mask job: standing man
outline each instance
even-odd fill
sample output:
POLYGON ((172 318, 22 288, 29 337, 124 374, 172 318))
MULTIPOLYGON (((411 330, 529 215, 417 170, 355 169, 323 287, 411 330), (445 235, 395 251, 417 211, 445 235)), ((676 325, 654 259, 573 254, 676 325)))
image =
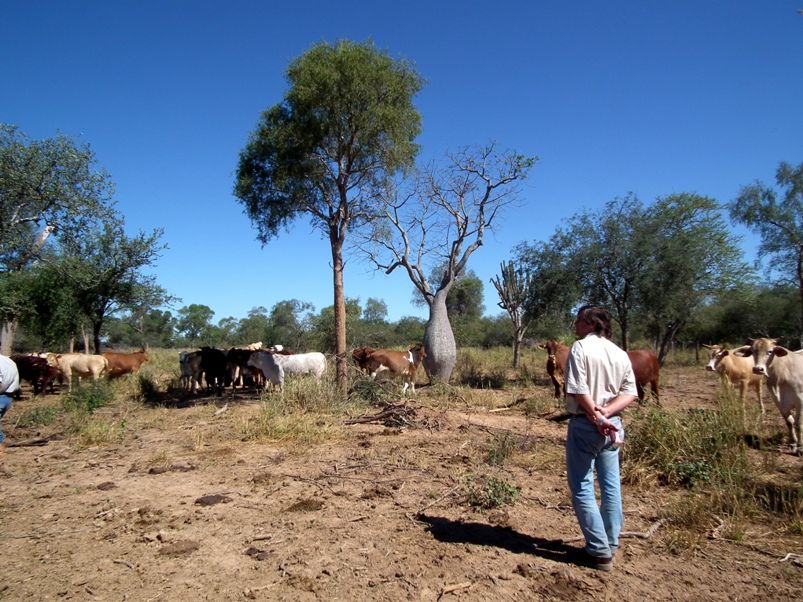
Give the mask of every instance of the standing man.
MULTIPOLYGON (((8 357, 0 355, 0 420, 10 407, 12 401, 10 395, 19 390, 19 376, 16 364, 8 357)), ((0 428, 0 470, 2 467, 5 450, 5 436, 0 428)))
POLYGON ((635 378, 629 358, 624 351, 611 341, 611 315, 605 307, 587 304, 579 309, 575 323, 575 331, 578 339, 572 346, 567 364, 565 384, 567 410, 572 416, 569 424, 566 445, 567 476, 574 510, 585 539, 584 558, 588 565, 599 570, 608 571, 612 569, 613 556, 618 548, 623 519, 619 462, 619 447, 625 438, 620 413, 637 398, 635 378), (594 486, 594 474, 595 468, 601 496, 601 506, 597 504, 594 486))

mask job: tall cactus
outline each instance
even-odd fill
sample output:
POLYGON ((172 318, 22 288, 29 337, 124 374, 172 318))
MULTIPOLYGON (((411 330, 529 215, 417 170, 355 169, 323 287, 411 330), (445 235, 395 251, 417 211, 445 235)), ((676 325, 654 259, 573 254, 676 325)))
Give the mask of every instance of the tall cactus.
POLYGON ((520 355, 520 347, 527 329, 532 321, 525 310, 525 303, 532 280, 532 276, 527 272, 521 269, 516 269, 515 264, 511 261, 500 263, 501 275, 490 279, 496 289, 500 299, 498 306, 506 310, 512 321, 514 328, 513 357, 513 367, 517 369, 520 355))

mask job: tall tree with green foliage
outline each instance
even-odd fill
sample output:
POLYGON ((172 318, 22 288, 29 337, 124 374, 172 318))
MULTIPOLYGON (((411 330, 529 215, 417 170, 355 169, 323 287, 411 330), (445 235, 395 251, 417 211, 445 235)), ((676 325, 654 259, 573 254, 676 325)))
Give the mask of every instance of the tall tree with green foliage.
MULTIPOLYGON (((65 241, 80 237, 96 220, 110 216, 113 187, 107 173, 97 167, 94 154, 88 145, 80 146, 67 137, 62 135, 41 140, 30 140, 15 126, 0 124, 0 276, 28 269, 38 257, 49 237, 53 236, 65 241)), ((10 354, 19 307, 8 303, 1 308, 0 352, 10 354)))
POLYGON ((185 344, 192 346, 208 343, 208 336, 212 327, 211 320, 214 315, 214 311, 208 306, 201 304, 190 304, 190 305, 179 308, 176 326, 177 332, 183 337, 185 344))
POLYGON ((160 241, 163 231, 159 228, 148 234, 141 232, 132 237, 126 235, 121 221, 108 219, 100 227, 91 230, 83 237, 62 242, 61 247, 63 254, 62 264, 64 283, 73 289, 79 304, 91 327, 95 353, 101 353, 101 332, 105 320, 118 311, 146 307, 157 307, 173 300, 156 281, 155 276, 146 274, 143 270, 154 266, 164 246, 160 241))
POLYGON ((600 211, 579 213, 570 219, 571 225, 560 235, 562 248, 571 258, 570 270, 579 281, 583 300, 590 303, 600 303, 609 307, 613 318, 620 328, 620 342, 623 349, 628 349, 629 343, 631 315, 635 305, 636 283, 646 270, 650 254, 651 234, 646 225, 646 209, 633 194, 608 202, 600 211))
POLYGON ((798 342, 803 347, 803 163, 796 166, 781 161, 776 172, 777 191, 761 182, 756 182, 743 188, 730 205, 731 217, 759 234, 761 238, 759 255, 770 260, 769 274, 781 282, 793 283, 798 290, 800 305, 798 320, 798 342))
POLYGON ((741 260, 742 255, 736 240, 721 215, 718 203, 711 198, 689 193, 680 193, 659 198, 649 209, 644 223, 649 241, 646 269, 640 274, 636 283, 636 300, 651 335, 656 344, 659 361, 663 363, 680 330, 685 327, 695 310, 723 290, 736 289, 751 272, 741 260))
POLYGON ((383 196, 385 218, 377 223, 361 247, 375 265, 389 274, 399 268, 407 275, 428 306, 429 316, 424 337, 426 356, 424 365, 430 380, 448 382, 456 362, 456 343, 447 308, 447 299, 454 284, 466 272, 469 257, 482 246, 486 233, 492 229, 505 208, 518 200, 518 185, 528 174, 536 159, 513 152, 498 152, 493 143, 482 147, 466 148, 447 156, 448 162, 442 170, 434 166, 420 170, 418 176, 406 186, 389 185, 383 196), (435 281, 427 278, 428 268, 443 265, 442 277, 435 281))
POLYGON ((344 266, 343 252, 348 231, 376 218, 377 210, 375 200, 377 192, 392 175, 411 166, 419 148, 414 141, 420 131, 420 117, 411 100, 422 87, 422 79, 408 62, 394 59, 371 44, 342 41, 334 45, 320 43, 291 63, 287 75, 290 87, 282 102, 265 111, 239 158, 234 192, 258 231, 258 238, 264 245, 296 219, 306 215, 330 242, 333 277, 336 364, 338 381, 344 391, 347 383, 346 342, 346 305, 343 276, 344 266))

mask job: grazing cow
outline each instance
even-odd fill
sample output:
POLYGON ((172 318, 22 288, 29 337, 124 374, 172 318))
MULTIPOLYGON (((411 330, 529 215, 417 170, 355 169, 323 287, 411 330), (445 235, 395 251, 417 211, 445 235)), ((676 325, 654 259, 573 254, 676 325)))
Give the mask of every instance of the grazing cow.
POLYGON ((276 357, 274 353, 264 350, 253 352, 246 365, 258 371, 263 375, 265 383, 271 383, 272 386, 278 387, 280 392, 283 392, 284 376, 284 371, 280 363, 276 361, 276 357))
POLYGON ((555 390, 554 394, 555 398, 561 398, 563 394, 565 368, 567 363, 570 348, 556 340, 549 340, 538 347, 547 351, 547 359, 546 370, 553 384, 555 390))
POLYGON ((402 393, 404 395, 409 387, 414 394, 415 390, 415 378, 418 367, 426 357, 426 353, 423 344, 416 344, 406 352, 384 349, 376 349, 370 352, 366 361, 366 370, 374 380, 379 372, 389 371, 393 376, 400 376, 404 382, 402 393))
POLYGON ((190 390, 195 394, 203 374, 201 368, 201 354, 199 350, 194 352, 179 352, 180 376, 182 388, 185 390, 190 390))
POLYGON ((33 387, 33 391, 34 395, 41 393, 49 386, 51 394, 55 392, 54 387, 54 381, 60 377, 61 373, 57 367, 49 364, 46 358, 33 355, 14 355, 10 358, 16 363, 18 370, 20 379, 30 382, 33 387))
POLYGON ((56 354, 55 358, 63 377, 67 379, 68 383, 68 390, 72 392, 72 376, 76 374, 80 385, 80 378, 90 376, 96 381, 105 373, 108 363, 107 359, 101 355, 86 354, 80 353, 65 353, 63 354, 56 354))
POLYGON ((660 365, 656 354, 652 350, 646 349, 641 350, 635 350, 627 352, 632 365, 635 378, 639 402, 644 401, 646 385, 649 384, 653 394, 658 401, 659 395, 659 388, 658 390, 660 365))
POLYGON ((753 372, 754 363, 752 357, 742 357, 734 354, 732 350, 727 349, 720 345, 703 345, 703 347, 710 350, 710 358, 705 370, 718 373, 723 384, 739 388, 739 398, 744 410, 744 400, 748 386, 755 390, 761 409, 761 414, 765 415, 765 408, 762 397, 762 384, 764 376, 753 372))
POLYGON ((227 363, 226 354, 223 350, 207 347, 202 347, 199 353, 201 354, 200 367, 207 384, 207 388, 216 390, 218 396, 221 396, 226 383, 227 369, 227 363))
POLYGON ((353 349, 352 354, 353 361, 359 370, 366 373, 368 369, 368 358, 372 352, 377 351, 372 347, 368 346, 364 346, 353 349))
POLYGON ((102 354, 107 360, 107 366, 106 375, 111 379, 118 378, 138 371, 144 362, 149 360, 148 354, 143 348, 138 351, 130 353, 104 352, 102 354))
POLYGON ((236 387, 238 382, 244 387, 244 374, 248 365, 248 361, 255 350, 247 348, 240 348, 232 347, 226 354, 228 374, 232 385, 233 391, 236 387))
POLYGON ((803 411, 803 353, 793 352, 777 344, 776 339, 760 338, 747 345, 734 350, 733 354, 742 357, 752 356, 754 364, 753 373, 766 376, 767 386, 778 409, 787 427, 792 452, 803 456, 803 423, 800 418, 803 411))

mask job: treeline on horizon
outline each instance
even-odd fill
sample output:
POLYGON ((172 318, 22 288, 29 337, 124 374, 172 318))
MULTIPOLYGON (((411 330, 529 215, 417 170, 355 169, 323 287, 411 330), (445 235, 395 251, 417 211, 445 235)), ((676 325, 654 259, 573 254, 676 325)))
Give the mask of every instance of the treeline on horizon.
MULTIPOLYGON (((259 342, 264 345, 279 344, 297 351, 318 350, 331 354, 334 350, 334 315, 332 305, 316 312, 311 304, 292 299, 278 302, 270 308, 255 307, 243 318, 227 317, 214 322, 214 310, 202 304, 191 304, 175 310, 156 309, 109 318, 103 332, 104 346, 113 349, 132 349, 142 347, 176 349, 206 346, 225 348, 259 342)), ((792 349, 798 349, 797 317, 799 306, 798 290, 793 286, 773 285, 747 285, 737 291, 724 291, 721 297, 712 299, 695 311, 677 342, 686 345, 722 343, 741 344, 749 337, 770 336, 792 349)), ((514 334, 509 316, 502 312, 495 316, 484 315, 482 280, 472 275, 460 281, 448 303, 450 321, 459 347, 484 347, 512 346, 514 334)), ((406 316, 394 321, 387 320, 387 306, 382 299, 369 298, 363 303, 358 299, 347 299, 348 333, 349 346, 402 347, 421 341, 426 325, 426 318, 406 316)), ((573 341, 573 307, 532 324, 525 336, 525 346, 531 346, 549 339, 573 341)), ((60 351, 68 349, 72 339, 66 333, 57 341, 47 344, 23 327, 17 334, 15 348, 20 352, 51 350, 60 351)), ((655 346, 655 341, 651 340, 647 321, 636 316, 633 323, 630 348, 655 346)), ((83 348, 81 340, 74 340, 75 348, 83 348)))

